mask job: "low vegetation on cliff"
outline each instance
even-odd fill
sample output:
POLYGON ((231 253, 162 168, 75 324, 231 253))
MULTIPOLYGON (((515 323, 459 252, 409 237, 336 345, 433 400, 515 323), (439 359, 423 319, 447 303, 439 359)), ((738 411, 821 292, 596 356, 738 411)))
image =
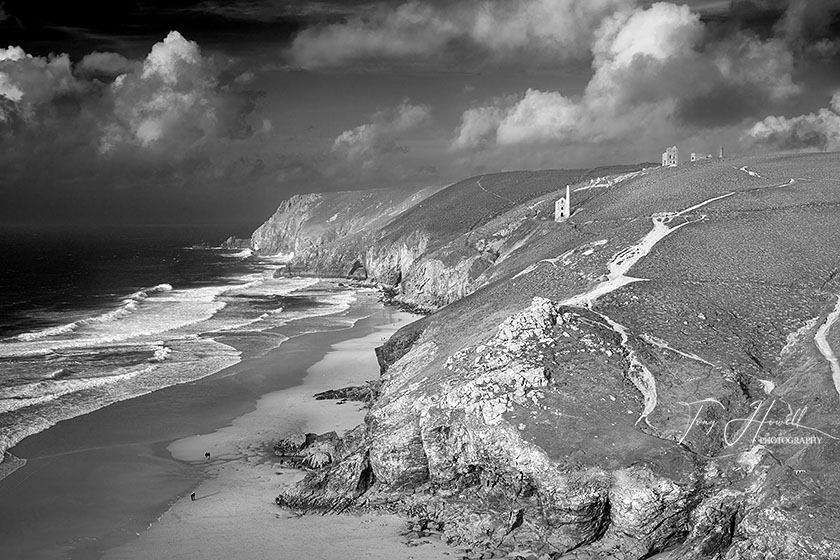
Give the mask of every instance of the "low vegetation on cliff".
POLYGON ((441 529, 445 538, 468 547, 479 557, 526 548, 554 558, 840 559, 840 372, 834 352, 840 293, 840 158, 836 153, 704 161, 676 167, 506 173, 473 178, 434 192, 319 195, 288 202, 251 239, 254 249, 295 253, 291 271, 359 277, 392 287, 400 301, 435 312, 400 331, 378 351, 383 373, 365 423, 352 432, 299 485, 282 490, 277 503, 304 509, 382 508, 408 514, 441 529), (565 223, 553 222, 553 203, 567 183, 572 185, 572 217, 565 223), (367 200, 346 224, 323 214, 347 200, 367 200))

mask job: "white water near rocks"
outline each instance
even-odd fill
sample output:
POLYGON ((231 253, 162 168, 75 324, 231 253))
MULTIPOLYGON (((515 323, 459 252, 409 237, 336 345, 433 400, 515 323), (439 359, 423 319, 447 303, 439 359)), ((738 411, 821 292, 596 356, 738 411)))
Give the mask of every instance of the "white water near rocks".
POLYGON ((318 289, 318 278, 273 278, 274 267, 267 263, 260 272, 229 278, 225 285, 176 288, 163 284, 128 295, 115 311, 99 312, 71 323, 0 339, 0 419, 0 453, 28 436, 47 429, 59 421, 81 415, 116 402, 140 396, 164 387, 196 381, 242 361, 242 352, 217 337, 232 337, 254 354, 279 345, 287 338, 273 330, 292 321, 339 313, 347 309, 355 296, 353 290, 318 289))
POLYGON ((840 296, 838 296, 838 301, 831 313, 827 317, 825 323, 818 329, 814 338, 816 345, 829 364, 832 372, 832 378, 839 397, 840 395, 840 361, 829 344, 827 338, 833 325, 840 317, 840 296))

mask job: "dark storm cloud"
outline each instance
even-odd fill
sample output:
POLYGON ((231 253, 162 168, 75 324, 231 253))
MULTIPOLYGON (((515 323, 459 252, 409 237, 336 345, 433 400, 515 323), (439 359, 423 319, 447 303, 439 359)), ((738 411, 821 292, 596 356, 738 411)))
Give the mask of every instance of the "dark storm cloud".
POLYGON ((119 54, 111 52, 93 52, 83 57, 77 64, 75 68, 76 75, 84 79, 98 79, 104 81, 112 81, 117 77, 123 74, 130 73, 137 63, 119 54))
POLYGON ((839 90, 838 2, 819 0, 692 0, 676 3, 647 0, 310 0, 144 0, 90 6, 34 0, 6 0, 2 47, 0 57, 0 185, 5 196, 0 219, 130 219, 134 221, 202 221, 262 217, 280 199, 292 193, 437 182, 461 177, 479 170, 592 165, 651 159, 663 146, 684 140, 700 151, 707 144, 756 149, 835 147, 838 107, 821 108, 836 86, 839 90))
POLYGON ((0 49, 0 167, 3 171, 4 206, 1 213, 5 219, 23 219, 27 213, 49 220, 76 218, 103 210, 107 219, 133 212, 139 197, 168 202, 150 210, 149 222, 171 213, 171 208, 183 206, 178 202, 195 197, 196 207, 208 211, 209 200, 234 196, 218 186, 220 182, 238 179, 233 174, 250 174, 254 166, 229 166, 229 160, 246 161, 254 159, 248 142, 262 134, 268 120, 255 127, 250 118, 261 94, 221 80, 225 65, 203 54, 197 44, 174 32, 156 44, 142 61, 131 61, 114 53, 90 53, 74 66, 67 54, 35 57, 18 48, 0 49))
POLYGON ((826 39, 835 40, 840 12, 840 5, 834 0, 789 0, 783 15, 776 25, 777 32, 789 41, 805 47, 813 43, 826 39))
POLYGON ((345 18, 355 16, 359 16, 373 12, 378 3, 366 0, 322 1, 315 0, 307 1, 272 0, 204 0, 186 9, 199 14, 211 14, 234 20, 267 22, 290 19, 305 21, 345 18))
POLYGON ((6 2, 0 2, 0 29, 9 29, 13 27, 18 28, 22 27, 21 20, 6 10, 6 2))
MULTIPOLYGON (((58 3, 45 0, 5 0, 5 13, 14 15, 20 26, 3 25, 3 45, 12 44, 23 47, 28 53, 44 56, 52 52, 67 52, 74 60, 94 51, 116 52, 129 58, 142 58, 149 47, 170 31, 176 29, 209 49, 252 54, 269 44, 285 45, 292 34, 302 25, 298 18, 281 14, 264 21, 259 18, 229 18, 218 12, 227 6, 229 13, 247 13, 248 4, 240 11, 234 2, 206 4, 208 9, 202 8, 203 0, 117 0, 93 4, 64 2, 58 3)), ((278 5, 293 6, 300 3, 289 1, 278 5)))

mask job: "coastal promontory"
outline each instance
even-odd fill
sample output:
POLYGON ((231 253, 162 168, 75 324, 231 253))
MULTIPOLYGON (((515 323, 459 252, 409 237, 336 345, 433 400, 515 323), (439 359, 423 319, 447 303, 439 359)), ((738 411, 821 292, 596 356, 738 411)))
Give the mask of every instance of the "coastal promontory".
POLYGON ((835 153, 711 160, 667 168, 644 165, 613 169, 508 173, 482 176, 411 196, 397 191, 310 195, 291 199, 251 238, 256 251, 292 253, 289 272, 350 277, 381 285, 400 302, 432 313, 399 331, 378 350, 382 376, 364 423, 332 447, 336 455, 294 487, 281 489, 277 503, 310 511, 391 510, 440 528, 445 539, 480 557, 526 549, 554 558, 839 559, 840 389, 832 331, 838 312, 840 258, 831 240, 840 238, 838 181, 840 162, 835 153), (562 223, 553 220, 554 203, 569 184, 572 216, 562 223))

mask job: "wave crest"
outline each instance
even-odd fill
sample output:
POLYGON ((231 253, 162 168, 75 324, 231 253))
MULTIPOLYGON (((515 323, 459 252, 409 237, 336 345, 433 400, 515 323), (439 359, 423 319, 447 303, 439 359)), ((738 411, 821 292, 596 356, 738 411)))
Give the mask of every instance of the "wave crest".
POLYGON ((122 305, 116 309, 107 312, 103 314, 78 320, 70 323, 18 335, 16 338, 21 341, 30 341, 62 335, 70 333, 85 325, 114 321, 124 317, 134 312, 145 299, 154 294, 172 291, 173 287, 169 284, 164 283, 132 293, 122 300, 122 305))

